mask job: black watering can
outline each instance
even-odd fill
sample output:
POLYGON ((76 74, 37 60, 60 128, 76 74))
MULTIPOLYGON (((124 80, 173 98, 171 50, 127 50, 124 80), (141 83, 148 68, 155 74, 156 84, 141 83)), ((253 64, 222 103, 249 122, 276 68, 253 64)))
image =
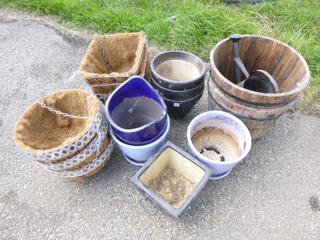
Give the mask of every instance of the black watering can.
POLYGON ((239 41, 243 38, 242 35, 236 34, 229 36, 233 43, 233 57, 235 68, 235 76, 236 84, 241 87, 250 90, 263 93, 280 93, 279 87, 277 83, 273 77, 267 71, 259 69, 255 71, 250 75, 247 70, 239 56, 239 41), (241 74, 245 75, 245 79, 241 82, 241 74))

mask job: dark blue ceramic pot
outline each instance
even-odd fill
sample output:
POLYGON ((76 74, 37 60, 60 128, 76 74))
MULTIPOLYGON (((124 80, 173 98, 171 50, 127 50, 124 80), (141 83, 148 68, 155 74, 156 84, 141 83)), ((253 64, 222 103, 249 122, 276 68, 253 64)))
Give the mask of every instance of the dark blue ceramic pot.
POLYGON ((106 103, 105 108, 106 115, 111 127, 114 134, 119 140, 127 144, 134 145, 144 145, 152 142, 159 138, 163 133, 166 127, 167 123, 167 109, 166 105, 163 100, 147 81, 142 78, 138 76, 134 76, 129 79, 120 85, 109 97, 106 103), (119 126, 112 118, 112 113, 124 100, 128 100, 130 98, 134 98, 136 97, 145 97, 150 99, 156 102, 160 105, 162 110, 162 114, 160 118, 154 120, 139 127, 127 129, 119 126))

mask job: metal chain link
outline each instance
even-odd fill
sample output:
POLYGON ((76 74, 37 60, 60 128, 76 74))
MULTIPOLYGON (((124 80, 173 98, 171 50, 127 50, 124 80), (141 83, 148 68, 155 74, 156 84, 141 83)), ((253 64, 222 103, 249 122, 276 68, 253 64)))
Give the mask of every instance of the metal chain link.
MULTIPOLYGON (((109 83, 100 83, 90 84, 90 87, 92 88, 107 87, 111 87, 118 86, 123 83, 121 81, 120 83, 116 77, 111 77, 117 82, 109 83)), ((111 93, 101 94, 95 93, 95 95, 101 100, 105 102, 111 93)), ((108 65, 109 63, 101 44, 101 42, 99 42, 100 46, 100 49, 106 63, 108 65)), ((131 70, 134 71, 129 73, 129 77, 130 77, 137 74, 136 70, 131 70)), ((144 46, 147 52, 147 42, 145 39, 144 46)), ((145 72, 143 73, 143 77, 145 74, 145 72)), ((147 69, 144 69, 144 72, 146 70, 147 69)), ((141 59, 140 61, 142 61, 141 59)))
MULTIPOLYGON (((109 76, 115 81, 112 83, 101 83, 96 80, 102 78, 100 77, 95 77, 91 78, 96 82, 94 84, 90 84, 90 87, 94 89, 95 88, 103 87, 101 88, 110 87, 118 87, 123 82, 120 82, 118 78, 114 76, 109 76)), ((100 39, 99 41, 99 49, 105 62, 107 67, 106 66, 108 72, 112 73, 111 65, 104 48, 103 45, 103 43, 100 39)), ((101 94, 95 93, 95 94, 100 100, 104 101, 108 98, 111 93, 101 94)), ((148 47, 148 43, 146 39, 145 38, 143 45, 143 49, 147 51, 148 47)), ((133 69, 128 75, 130 77, 134 75, 138 74, 137 70, 135 69, 133 69)), ((142 55, 141 58, 139 61, 139 66, 140 64, 143 59, 142 55)), ((145 71, 144 74, 142 75, 145 75, 145 71)))
POLYGON ((46 109, 51 112, 55 113, 55 114, 64 116, 64 117, 73 119, 84 120, 94 121, 95 119, 95 117, 83 116, 79 116, 70 114, 63 112, 62 112, 51 107, 42 102, 39 101, 35 102, 41 106, 41 107, 46 109))
MULTIPOLYGON (((110 72, 111 74, 112 70, 111 67, 110 62, 105 52, 105 50, 102 45, 102 41, 100 39, 99 43, 100 51, 103 57, 107 67, 107 72, 110 72)), ((117 83, 119 82, 117 78, 115 77, 113 77, 114 81, 117 83)))

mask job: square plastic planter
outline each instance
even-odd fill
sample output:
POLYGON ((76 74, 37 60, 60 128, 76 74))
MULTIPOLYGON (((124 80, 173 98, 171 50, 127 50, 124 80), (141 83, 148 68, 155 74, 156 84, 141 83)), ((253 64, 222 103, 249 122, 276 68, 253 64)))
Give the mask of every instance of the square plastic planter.
POLYGON ((155 155, 151 157, 135 175, 132 180, 139 190, 168 214, 178 220, 180 217, 198 195, 209 179, 212 171, 206 166, 170 142, 167 142, 155 155))
POLYGON ((147 62, 149 61, 147 41, 145 35, 141 32, 135 33, 122 33, 106 35, 95 35, 89 45, 80 67, 80 73, 96 94, 103 100, 119 85, 133 75, 137 75, 144 76, 148 66, 147 62))

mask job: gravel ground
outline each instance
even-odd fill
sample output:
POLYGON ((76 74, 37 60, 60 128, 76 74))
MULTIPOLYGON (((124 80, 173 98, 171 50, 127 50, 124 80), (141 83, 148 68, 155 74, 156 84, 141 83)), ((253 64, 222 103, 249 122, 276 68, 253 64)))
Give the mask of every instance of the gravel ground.
MULTIPOLYGON (((0 71, 2 76, 0 94, 0 173, 0 239, 214 239, 320 239, 320 169, 319 165, 320 119, 314 115, 305 115, 299 111, 282 116, 275 128, 264 137, 254 142, 253 148, 248 157, 223 180, 209 182, 181 221, 177 222, 159 212, 154 216, 139 205, 139 201, 142 197, 135 189, 130 180, 138 168, 127 163, 116 150, 109 165, 98 174, 81 182, 68 181, 52 176, 33 163, 25 154, 15 147, 12 137, 15 123, 24 109, 39 97, 53 91, 70 88, 88 88, 77 72, 82 57, 88 44, 87 40, 72 34, 63 32, 52 25, 25 15, 13 18, 9 17, 8 11, 3 8, 0 12, 0 71)), ((200 102, 184 119, 172 121, 169 139, 176 144, 186 150, 186 128, 191 119, 207 109, 206 93, 200 102)))

